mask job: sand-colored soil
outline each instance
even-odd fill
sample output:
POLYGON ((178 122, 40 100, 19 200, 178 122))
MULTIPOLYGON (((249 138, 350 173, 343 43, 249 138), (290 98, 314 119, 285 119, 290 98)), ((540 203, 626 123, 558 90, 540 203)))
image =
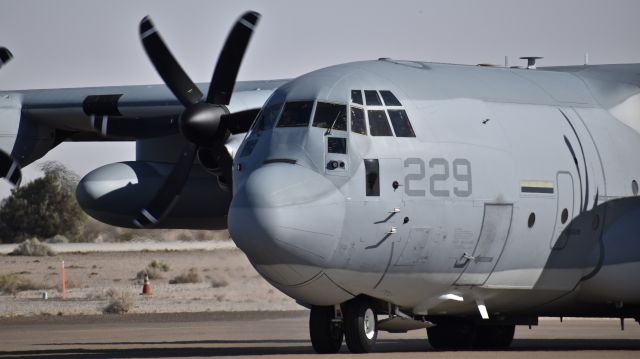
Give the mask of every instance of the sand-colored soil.
POLYGON ((235 248, 224 249, 189 251, 93 252, 88 253, 62 254, 52 257, 20 257, 0 255, 0 274, 16 273, 31 280, 39 289, 20 292, 15 295, 0 294, 0 317, 41 315, 100 314, 109 301, 105 293, 112 288, 132 293, 134 304, 130 312, 134 313, 227 311, 296 310, 303 309, 291 299, 278 291, 257 274, 243 253, 235 248), (151 280, 152 294, 150 298, 139 295, 143 286, 134 277, 153 260, 166 262, 171 268, 158 279, 151 280), (169 280, 189 269, 196 268, 202 282, 189 284, 169 284, 169 280), (64 259, 69 290, 67 300, 62 300, 60 289, 60 266, 64 259), (43 292, 47 292, 48 299, 43 299, 43 292))

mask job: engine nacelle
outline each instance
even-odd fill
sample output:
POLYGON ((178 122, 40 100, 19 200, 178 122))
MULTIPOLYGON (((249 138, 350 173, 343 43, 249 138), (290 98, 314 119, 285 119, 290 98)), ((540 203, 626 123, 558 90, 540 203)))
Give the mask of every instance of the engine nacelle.
MULTIPOLYGON (((82 209, 90 216, 101 222, 120 227, 137 228, 133 223, 140 210, 150 202, 173 167, 173 164, 147 161, 131 161, 105 165, 87 174, 79 183, 76 192, 76 197, 82 209)), ((155 228, 198 229, 227 229, 227 214, 232 197, 231 193, 221 190, 218 185, 216 177, 202 170, 200 166, 194 166, 187 182, 176 204, 155 228)))

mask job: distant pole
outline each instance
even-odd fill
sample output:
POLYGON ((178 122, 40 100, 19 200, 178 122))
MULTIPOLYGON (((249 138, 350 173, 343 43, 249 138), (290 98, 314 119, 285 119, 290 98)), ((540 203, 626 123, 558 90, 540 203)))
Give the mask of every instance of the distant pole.
POLYGON ((67 297, 66 278, 64 261, 62 261, 61 270, 61 283, 62 297, 64 301, 65 299, 66 301, 67 297))
POLYGON ((584 64, 585 66, 589 65, 589 53, 587 52, 585 52, 584 57, 584 64))
POLYGON ((508 56, 505 55, 504 60, 504 67, 507 68, 509 67, 509 60, 508 56))

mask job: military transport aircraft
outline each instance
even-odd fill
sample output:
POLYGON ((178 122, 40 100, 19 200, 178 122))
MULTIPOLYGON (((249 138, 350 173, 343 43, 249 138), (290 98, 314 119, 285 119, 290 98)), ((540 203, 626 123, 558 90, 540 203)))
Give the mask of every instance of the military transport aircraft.
MULTIPOLYGON (((219 58, 210 84, 194 84, 180 67, 148 17, 140 23, 140 37, 147 54, 166 85, 40 90, 1 93, 1 174, 14 184, 20 183, 20 170, 63 141, 136 140, 136 161, 106 165, 83 177, 77 189, 77 199, 87 213, 105 223, 126 227, 229 229, 234 241, 266 280, 311 310, 309 326, 313 347, 318 353, 337 353, 344 340, 352 353, 373 351, 378 331, 402 332, 425 328, 433 348, 508 348, 516 325, 536 325, 539 316, 640 318, 640 240, 640 204, 638 179, 640 175, 640 64, 535 68, 535 57, 524 67, 468 66, 384 59, 343 64, 315 71, 292 80, 236 82, 236 75, 259 15, 249 11, 235 23, 219 58)), ((1 50, 0 65, 12 58, 8 49, 1 50)))

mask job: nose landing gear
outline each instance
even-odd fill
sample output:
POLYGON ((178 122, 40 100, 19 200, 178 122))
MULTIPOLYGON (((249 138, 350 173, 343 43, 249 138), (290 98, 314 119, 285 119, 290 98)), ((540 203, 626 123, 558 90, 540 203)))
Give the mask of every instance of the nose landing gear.
POLYGON ((376 341, 378 332, 377 321, 377 314, 375 306, 367 300, 358 298, 350 301, 343 304, 344 312, 344 317, 340 318, 336 316, 336 312, 332 306, 325 307, 317 306, 312 306, 309 324, 312 346, 317 353, 336 353, 340 350, 344 336, 349 351, 353 353, 367 353, 373 351, 376 341))

